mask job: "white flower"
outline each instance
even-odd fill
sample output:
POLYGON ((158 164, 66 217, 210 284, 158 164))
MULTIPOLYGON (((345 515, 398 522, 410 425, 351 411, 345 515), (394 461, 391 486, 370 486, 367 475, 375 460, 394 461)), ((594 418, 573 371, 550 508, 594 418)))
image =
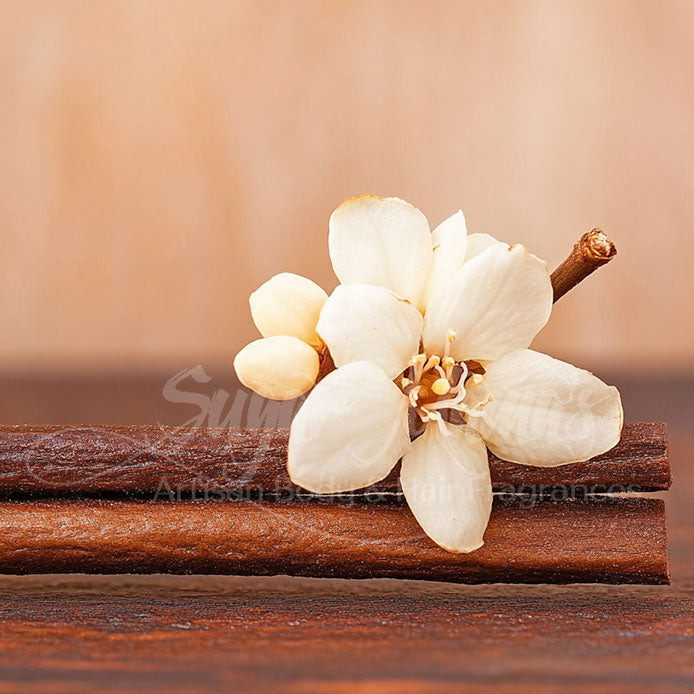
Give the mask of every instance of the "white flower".
POLYGON ((315 387, 292 422, 288 455, 288 471, 293 482, 315 493, 343 492, 366 487, 384 478, 402 457, 401 486, 410 508, 425 532, 444 549, 465 553, 480 547, 491 509, 492 493, 486 447, 503 459, 526 464, 550 466, 586 460, 613 447, 620 440, 622 413, 619 392, 585 371, 526 348, 548 319, 552 308, 552 287, 545 263, 518 246, 509 246, 486 235, 467 236, 463 214, 459 211, 431 232, 422 213, 401 199, 363 196, 346 201, 331 215, 329 242, 331 260, 341 283, 322 307, 316 328, 338 367, 315 387), (407 412, 415 413, 426 429, 411 443, 407 412))
MULTIPOLYGON (((378 257, 385 249, 403 243, 402 250, 410 243, 414 220, 418 233, 419 253, 411 254, 412 267, 420 268, 413 274, 427 278, 426 287, 415 286, 422 311, 437 285, 437 278, 450 276, 461 264, 497 241, 487 234, 475 234, 467 236, 464 217, 461 210, 430 233, 426 218, 409 203, 395 198, 385 200, 367 194, 346 201, 331 215, 329 240, 336 275, 347 284, 352 276, 356 281, 368 283, 372 277, 375 282, 396 291, 412 284, 407 278, 409 265, 407 261, 402 268, 388 268, 388 277, 377 271, 387 267, 388 257, 378 257), (364 253, 353 268, 349 260, 356 240, 344 233, 343 217, 352 213, 354 204, 362 209, 361 243, 364 253)), ((263 338, 250 343, 239 352, 234 361, 234 367, 241 383, 264 397, 275 400, 289 400, 304 394, 314 386, 321 368, 321 360, 326 358, 323 341, 316 331, 320 312, 328 297, 324 290, 309 279, 290 273, 281 273, 274 276, 252 293, 249 300, 252 317, 263 338)))

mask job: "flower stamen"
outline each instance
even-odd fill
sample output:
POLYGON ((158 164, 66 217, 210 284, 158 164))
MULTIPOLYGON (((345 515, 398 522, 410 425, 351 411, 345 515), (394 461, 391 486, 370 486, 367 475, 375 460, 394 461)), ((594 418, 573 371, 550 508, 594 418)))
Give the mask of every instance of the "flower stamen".
POLYGON ((408 395, 411 406, 416 409, 418 406, 418 399, 419 393, 421 389, 421 386, 417 385, 410 391, 408 395))
POLYGON ((414 369, 414 383, 417 384, 420 382, 423 371, 423 367, 428 357, 424 354, 419 354, 412 358, 411 364, 414 369))
POLYGON ((450 353, 451 344, 455 341, 457 337, 457 333, 454 331, 449 329, 447 332, 446 337, 444 348, 444 360, 448 358, 450 353))
POLYGON ((462 370, 457 382, 450 391, 453 393, 457 393, 462 391, 464 398, 465 392, 464 385, 468 376, 469 372, 468 365, 463 361, 460 366, 462 370))
POLYGON ((416 412, 422 422, 436 421, 443 431, 446 426, 441 414, 441 410, 452 410, 468 417, 483 417, 483 408, 492 398, 490 394, 487 399, 472 406, 465 403, 466 393, 465 385, 468 380, 476 384, 484 379, 484 368, 476 362, 456 361, 450 354, 451 345, 458 338, 454 330, 447 330, 443 357, 419 353, 410 360, 410 369, 401 376, 399 383, 404 394, 408 397, 410 405, 416 412))
POLYGON ((440 358, 436 355, 432 355, 426 362, 423 368, 423 374, 433 369, 439 369, 440 358))
POLYGON ((445 436, 449 436, 450 434, 449 430, 446 427, 443 418, 439 412, 426 412, 426 418, 422 418, 424 422, 429 421, 435 421, 441 433, 445 436))

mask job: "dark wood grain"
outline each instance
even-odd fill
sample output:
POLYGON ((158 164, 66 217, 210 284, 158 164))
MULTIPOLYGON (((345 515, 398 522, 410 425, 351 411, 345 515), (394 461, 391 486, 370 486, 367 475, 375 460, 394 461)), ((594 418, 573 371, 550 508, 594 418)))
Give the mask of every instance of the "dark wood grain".
POLYGON ((182 573, 363 578, 389 577, 473 583, 492 582, 535 583, 599 582, 612 583, 665 583, 669 580, 664 505, 657 499, 608 498, 557 502, 496 499, 482 549, 465 555, 445 552, 424 535, 405 504, 361 501, 342 503, 332 500, 181 502, 109 501, 102 500, 9 502, 0 503, 0 565, 5 573, 23 574, 61 572, 111 573, 182 573))
POLYGON ((169 694, 219 692, 401 693, 438 692, 532 693, 587 692, 591 694, 666 694, 692 691, 694 680, 691 652, 694 641, 694 591, 690 588, 615 586, 459 586, 383 580, 359 582, 327 579, 196 577, 169 576, 95 577, 0 579, 0 674, 3 692, 165 692, 169 694))
MULTIPOLYGON (((288 429, 177 427, 144 425, 130 426, 96 426, 0 425, 0 494, 51 492, 54 496, 66 492, 152 492, 165 486, 173 490, 248 490, 283 491, 296 489, 288 477, 286 469, 288 429)), ((519 465, 502 461, 490 454, 492 480, 496 490, 548 493, 568 487, 571 495, 609 491, 616 492, 666 490, 671 484, 666 424, 642 422, 625 425, 621 442, 611 451, 584 463, 548 468, 519 465)), ((387 478, 372 488, 381 491, 395 492, 399 487, 399 472, 397 468, 387 478)))

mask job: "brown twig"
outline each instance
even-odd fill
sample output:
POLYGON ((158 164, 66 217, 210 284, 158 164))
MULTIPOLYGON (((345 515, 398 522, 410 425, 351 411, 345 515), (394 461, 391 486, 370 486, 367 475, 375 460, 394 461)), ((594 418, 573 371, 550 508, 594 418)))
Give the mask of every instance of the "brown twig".
POLYGON ((571 253, 551 275, 551 280, 554 292, 554 298, 555 302, 598 268, 610 261, 617 253, 616 247, 601 229, 594 229, 584 234, 575 245, 571 253))
POLYGON ((509 501, 495 500, 483 547, 469 554, 447 553, 425 536, 406 506, 392 503, 347 503, 310 499, 268 502, 228 501, 213 502, 43 501, 0 503, 0 565, 5 574, 72 572, 97 573, 181 573, 259 575, 289 574, 303 576, 358 578, 387 577, 477 583, 489 582, 560 583, 585 582, 626 583, 665 583, 669 582, 664 504, 658 499, 621 499, 581 500, 528 504, 520 498, 509 501))

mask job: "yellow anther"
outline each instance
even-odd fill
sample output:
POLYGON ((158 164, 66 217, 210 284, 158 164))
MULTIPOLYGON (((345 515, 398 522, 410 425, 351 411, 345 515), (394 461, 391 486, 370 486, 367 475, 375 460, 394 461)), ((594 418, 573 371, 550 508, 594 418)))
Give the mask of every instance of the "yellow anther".
POLYGON ((437 395, 445 395, 449 392, 451 387, 449 381, 445 378, 438 378, 431 386, 431 390, 437 395))

